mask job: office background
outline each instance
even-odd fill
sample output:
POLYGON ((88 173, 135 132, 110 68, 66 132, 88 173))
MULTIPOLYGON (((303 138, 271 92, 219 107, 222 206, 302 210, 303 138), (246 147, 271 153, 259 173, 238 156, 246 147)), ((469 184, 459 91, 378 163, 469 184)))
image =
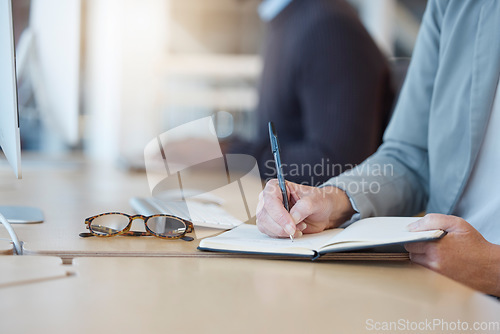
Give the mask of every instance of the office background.
MULTIPOLYGON (((29 55, 19 94, 23 149, 54 153, 82 151, 90 157, 133 165, 141 159, 145 145, 155 136, 175 126, 200 117, 214 114, 218 134, 222 139, 236 135, 249 139, 255 134, 253 109, 257 102, 256 88, 261 70, 261 46, 265 37, 265 25, 259 18, 257 11, 260 0, 73 0, 15 0, 14 4, 14 19, 19 62, 19 47, 26 38, 25 29, 28 25, 31 31, 29 51, 21 50, 21 56, 29 55), (56 77, 59 71, 61 80, 44 80, 43 75, 56 77), (59 58, 66 60, 62 65, 57 61, 45 61, 59 58), (66 69, 71 67, 76 69, 71 75, 66 69), (62 84, 62 80, 69 80, 73 85, 62 84)), ((426 0, 350 0, 368 30, 389 59, 410 58, 426 0)))
MULTIPOLYGON (((438 320, 449 326, 478 324, 497 333, 500 308, 497 301, 435 272, 411 263, 353 262, 318 263, 231 258, 196 251, 197 242, 167 241, 157 238, 80 238, 79 233, 86 231, 84 219, 92 215, 112 211, 131 212, 130 197, 151 195, 145 174, 118 170, 114 165, 119 160, 125 167, 140 163, 145 144, 158 134, 176 125, 201 116, 214 114, 219 137, 252 136, 257 84, 262 65, 259 56, 266 28, 256 13, 259 0, 14 0, 23 146, 25 150, 35 153, 23 155, 23 181, 14 180, 10 167, 2 172, 1 204, 35 206, 44 210, 46 221, 42 224, 14 226, 23 243, 24 256, 3 256, 1 267, 0 311, 4 314, 1 328, 8 333, 166 332, 239 332, 246 333, 360 332, 374 330, 373 321, 385 324, 401 319, 412 325, 438 320), (299 308, 304 321, 289 321, 299 308), (133 314, 138 321, 119 321, 125 314, 133 314), (128 293, 134 286, 145 286, 140 293, 128 293), (68 154, 77 156, 52 159, 52 155, 68 154)), ((410 57, 426 2, 422 0, 350 0, 357 9, 364 24, 390 60, 410 57)), ((186 189, 214 183, 213 173, 188 173, 186 189)), ((240 200, 230 188, 220 188, 228 200, 224 208, 234 215, 240 200)), ((6 255, 14 252, 3 228, 0 232, 0 253, 6 255)), ((260 191, 261 181, 254 178, 248 183, 260 191)), ((197 239, 202 237, 202 228, 197 228, 197 239)))

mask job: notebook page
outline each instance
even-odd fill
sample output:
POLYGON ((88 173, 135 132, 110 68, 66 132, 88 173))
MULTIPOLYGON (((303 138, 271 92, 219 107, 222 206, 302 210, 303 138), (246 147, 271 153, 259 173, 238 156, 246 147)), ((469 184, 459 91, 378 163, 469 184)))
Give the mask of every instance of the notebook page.
POLYGON ((267 253, 295 254, 306 255, 314 255, 314 250, 318 249, 335 235, 341 231, 341 229, 330 230, 315 234, 305 235, 292 241, 288 238, 279 239, 270 237, 260 232, 256 225, 243 224, 235 228, 218 236, 210 238, 204 239, 200 242, 200 248, 209 248, 227 250, 252 252, 267 253))
MULTIPOLYGON (((359 243, 363 245, 376 245, 390 243, 405 242, 428 239, 438 237, 442 234, 442 231, 432 231, 410 232, 407 226, 411 223, 419 219, 419 217, 375 217, 361 220, 349 226, 331 240, 330 245, 342 243, 359 243)), ((324 248, 332 248, 327 246, 324 248)))

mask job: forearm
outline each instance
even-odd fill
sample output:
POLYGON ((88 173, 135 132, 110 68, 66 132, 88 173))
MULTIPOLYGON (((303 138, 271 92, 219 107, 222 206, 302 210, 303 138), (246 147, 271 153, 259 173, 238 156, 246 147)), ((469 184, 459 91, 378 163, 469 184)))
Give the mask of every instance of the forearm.
POLYGON ((500 245, 492 244, 491 245, 489 256, 488 266, 482 279, 486 279, 486 286, 489 287, 485 292, 494 296, 500 297, 500 245))
POLYGON ((476 244, 477 247, 467 247, 469 259, 465 258, 465 262, 461 259, 456 259, 453 254, 449 254, 450 259, 444 259, 441 267, 437 271, 482 292, 493 296, 500 297, 500 245, 490 243, 485 240, 486 248, 476 244), (460 264, 456 263, 452 265, 445 264, 452 261, 457 262, 461 262, 460 264), (448 267, 455 268, 449 272, 445 270, 448 267))
POLYGON ((425 152, 417 149, 406 147, 407 157, 394 158, 401 150, 394 144, 382 149, 356 168, 328 181, 325 185, 336 186, 344 190, 357 206, 362 218, 373 216, 410 216, 422 211, 425 207, 428 199, 428 186, 426 157, 425 152), (420 162, 416 165, 412 164, 415 160, 420 162))

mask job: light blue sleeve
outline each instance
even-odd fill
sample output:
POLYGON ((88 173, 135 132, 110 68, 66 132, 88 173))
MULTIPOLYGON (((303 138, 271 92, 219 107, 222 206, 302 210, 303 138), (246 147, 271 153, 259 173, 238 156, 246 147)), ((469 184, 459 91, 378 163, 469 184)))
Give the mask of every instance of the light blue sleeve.
POLYGON ((332 185, 343 189, 348 195, 360 214, 357 218, 363 218, 371 216, 410 216, 418 213, 425 209, 429 194, 428 129, 435 79, 439 64, 440 37, 441 25, 448 2, 441 0, 433 0, 428 3, 409 69, 408 74, 393 116, 384 136, 384 142, 377 152, 360 165, 353 169, 335 178, 330 179, 325 185, 332 185))

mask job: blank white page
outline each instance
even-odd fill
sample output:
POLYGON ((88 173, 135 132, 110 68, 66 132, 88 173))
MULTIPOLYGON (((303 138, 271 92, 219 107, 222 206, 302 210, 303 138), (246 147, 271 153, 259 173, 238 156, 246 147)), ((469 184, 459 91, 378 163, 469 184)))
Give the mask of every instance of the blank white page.
POLYGON ((422 234, 421 232, 410 232, 407 226, 411 223, 421 218, 418 217, 375 217, 371 218, 367 218, 356 222, 344 229, 344 231, 335 237, 332 241, 336 242, 355 241, 386 241, 413 238, 413 236, 418 236, 422 234))
POLYGON ((305 235, 292 241, 288 238, 279 239, 270 237, 260 232, 256 225, 243 224, 235 228, 216 237, 204 239, 200 243, 200 247, 239 251, 267 253, 297 254, 304 255, 314 255, 314 250, 319 249, 322 245, 326 243, 342 230, 340 229, 330 230, 315 234, 305 235))

